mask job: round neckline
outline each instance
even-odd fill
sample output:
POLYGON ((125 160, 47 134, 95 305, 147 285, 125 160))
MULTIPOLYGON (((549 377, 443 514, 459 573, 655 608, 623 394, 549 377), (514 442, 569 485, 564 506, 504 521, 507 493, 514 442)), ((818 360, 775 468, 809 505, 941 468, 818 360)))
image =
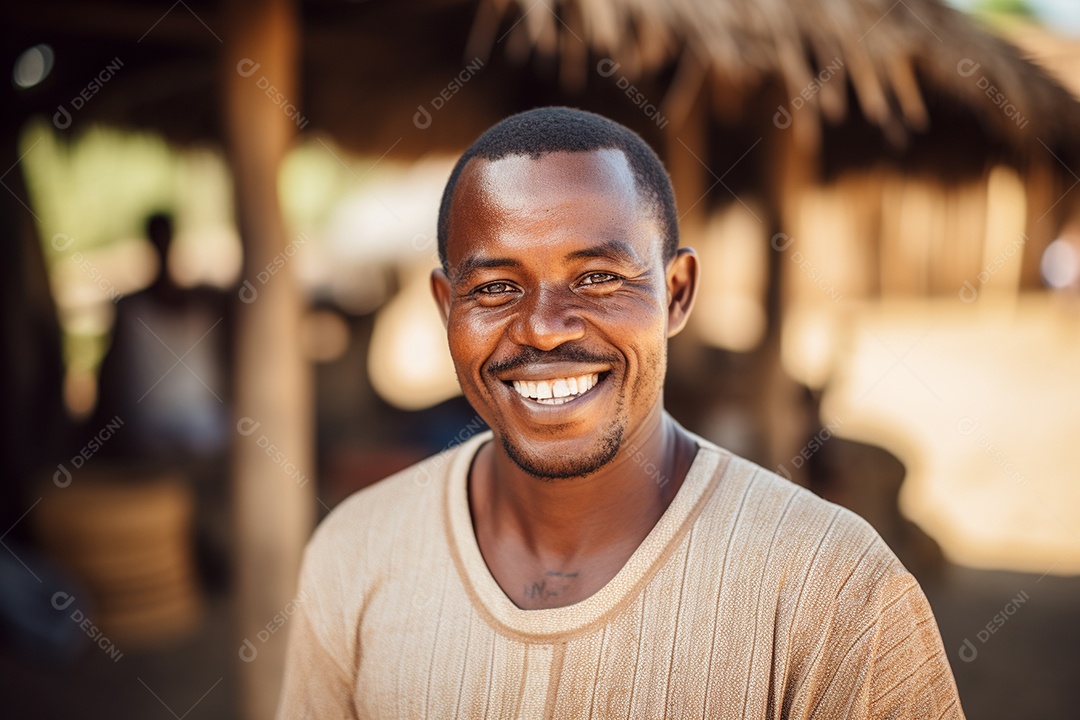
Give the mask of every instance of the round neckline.
POLYGON ((524 641, 555 642, 561 637, 582 632, 599 623, 634 599, 679 543, 704 505, 716 484, 712 481, 721 462, 726 465, 731 454, 690 432, 698 448, 684 481, 661 517, 624 565, 608 583, 588 598, 565 607, 529 610, 517 607, 497 583, 483 558, 474 532, 468 498, 468 475, 478 450, 493 437, 490 430, 468 440, 459 448, 450 465, 444 500, 444 517, 452 556, 465 589, 477 611, 500 632, 524 641))

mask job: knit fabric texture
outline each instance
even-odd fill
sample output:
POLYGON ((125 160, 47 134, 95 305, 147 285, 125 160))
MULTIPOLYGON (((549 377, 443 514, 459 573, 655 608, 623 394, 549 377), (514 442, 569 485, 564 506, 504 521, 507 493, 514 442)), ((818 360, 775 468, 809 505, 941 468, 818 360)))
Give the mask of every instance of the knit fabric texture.
POLYGON ((754 718, 908 718, 920 720, 963 717, 953 677, 930 606, 916 581, 864 519, 695 435, 698 451, 682 486, 656 525, 617 575, 598 592, 577 604, 553 609, 521 610, 506 596, 488 570, 475 539, 467 496, 469 466, 489 431, 359 492, 342 502, 318 528, 305 553, 297 611, 290 619, 287 664, 278 718, 754 718))

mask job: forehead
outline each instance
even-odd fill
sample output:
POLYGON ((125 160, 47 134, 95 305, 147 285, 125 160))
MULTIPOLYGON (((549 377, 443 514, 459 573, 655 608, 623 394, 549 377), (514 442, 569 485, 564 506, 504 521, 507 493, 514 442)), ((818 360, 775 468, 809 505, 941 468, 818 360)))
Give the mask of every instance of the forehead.
POLYGON ((449 262, 456 265, 456 259, 498 246, 500 250, 513 249, 542 252, 546 247, 570 243, 589 244, 618 240, 660 246, 659 231, 650 205, 638 190, 634 174, 624 153, 616 148, 587 152, 554 152, 535 158, 525 155, 514 155, 496 160, 474 158, 466 166, 458 180, 448 216, 447 253, 449 262))

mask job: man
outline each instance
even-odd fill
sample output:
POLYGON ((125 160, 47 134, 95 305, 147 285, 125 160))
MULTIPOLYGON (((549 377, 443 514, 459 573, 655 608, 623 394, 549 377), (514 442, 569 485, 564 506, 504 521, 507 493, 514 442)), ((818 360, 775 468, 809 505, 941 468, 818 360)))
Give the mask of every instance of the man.
POLYGON ((681 428, 662 408, 667 339, 683 328, 694 300, 698 271, 694 251, 680 248, 672 187, 659 159, 636 134, 600 116, 565 108, 542 108, 512 117, 491 128, 458 160, 442 199, 438 238, 443 267, 433 272, 432 284, 463 393, 492 430, 350 497, 320 526, 307 551, 301 581, 302 605, 294 616, 280 718, 544 717, 963 718, 933 615, 918 585, 871 528, 859 518, 681 428))

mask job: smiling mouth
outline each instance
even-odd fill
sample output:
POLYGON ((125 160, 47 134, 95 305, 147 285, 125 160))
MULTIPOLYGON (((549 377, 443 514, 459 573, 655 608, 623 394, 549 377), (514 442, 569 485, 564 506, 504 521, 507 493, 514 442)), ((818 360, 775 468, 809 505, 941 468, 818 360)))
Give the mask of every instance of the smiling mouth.
POLYGON ((585 394, 599 382, 600 373, 592 373, 579 376, 535 381, 515 380, 509 383, 522 397, 540 404, 551 405, 558 405, 573 401, 585 394))

